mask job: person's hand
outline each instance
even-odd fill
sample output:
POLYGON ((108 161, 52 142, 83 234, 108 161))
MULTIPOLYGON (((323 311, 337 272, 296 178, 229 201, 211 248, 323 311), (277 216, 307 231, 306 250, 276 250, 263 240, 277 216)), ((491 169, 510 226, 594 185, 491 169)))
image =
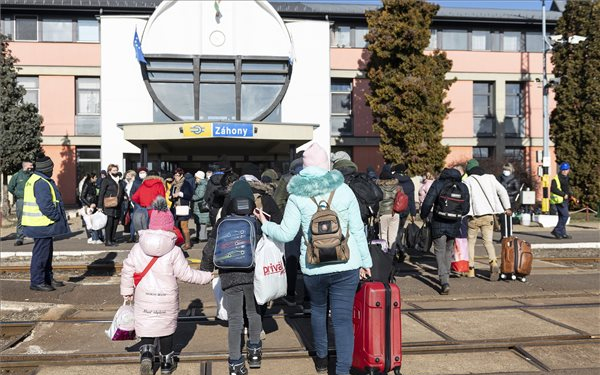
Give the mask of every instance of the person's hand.
POLYGON ((132 295, 127 295, 123 296, 124 300, 128 302, 134 301, 133 300, 134 296, 132 295))
POLYGON ((91 210, 92 209, 96 208, 96 204, 93 204, 93 202, 90 206, 91 210))
POLYGON ((253 212, 256 218, 263 224, 268 221, 262 210, 258 208, 255 208, 253 212))
POLYGON ((563 198, 565 199, 563 200, 568 200, 569 199, 569 195, 565 194, 563 198))
POLYGON ((184 197, 184 193, 182 192, 180 192, 176 195, 179 197, 184 197))
POLYGON ((507 209, 505 212, 506 215, 508 216, 512 216, 512 211, 511 209, 507 209))
POLYGON ((371 272, 370 268, 361 268, 359 272, 359 276, 361 280, 365 280, 370 277, 371 277, 371 272))

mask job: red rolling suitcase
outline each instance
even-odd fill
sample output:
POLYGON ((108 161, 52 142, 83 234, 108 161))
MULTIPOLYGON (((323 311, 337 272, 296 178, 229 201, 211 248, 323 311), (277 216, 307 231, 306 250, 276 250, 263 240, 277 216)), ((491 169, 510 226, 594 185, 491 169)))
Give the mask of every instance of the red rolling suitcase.
POLYGON ((360 371, 364 371, 372 375, 378 373, 385 374, 393 370, 396 375, 400 375, 402 356, 401 325, 401 299, 400 290, 397 285, 379 282, 365 282, 361 286, 355 298, 353 310, 353 320, 355 340, 352 366, 360 371))

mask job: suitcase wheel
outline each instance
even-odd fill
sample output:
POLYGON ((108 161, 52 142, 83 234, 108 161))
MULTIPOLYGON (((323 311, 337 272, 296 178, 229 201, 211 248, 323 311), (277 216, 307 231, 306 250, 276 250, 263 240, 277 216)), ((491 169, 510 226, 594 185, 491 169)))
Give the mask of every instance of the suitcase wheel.
POLYGON ((401 371, 400 367, 398 367, 394 369, 394 375, 402 375, 401 372, 401 371))
POLYGON ((526 277, 523 277, 519 280, 522 280, 520 281, 525 283, 527 280, 527 278, 526 277))
POLYGON ((513 274, 511 277, 512 280, 516 280, 517 279, 516 275, 513 274))
POLYGON ((503 273, 501 273, 500 276, 501 279, 504 280, 507 278, 507 275, 503 273))

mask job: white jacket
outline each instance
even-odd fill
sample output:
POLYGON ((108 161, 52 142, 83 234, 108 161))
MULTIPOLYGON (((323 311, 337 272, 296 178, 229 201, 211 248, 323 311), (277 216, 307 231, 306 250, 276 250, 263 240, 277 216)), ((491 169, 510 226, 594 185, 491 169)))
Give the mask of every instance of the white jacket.
POLYGON ((496 177, 490 174, 482 175, 470 175, 467 179, 463 181, 468 187, 470 195, 470 210, 467 216, 479 216, 503 213, 511 207, 507 190, 497 181, 496 177))

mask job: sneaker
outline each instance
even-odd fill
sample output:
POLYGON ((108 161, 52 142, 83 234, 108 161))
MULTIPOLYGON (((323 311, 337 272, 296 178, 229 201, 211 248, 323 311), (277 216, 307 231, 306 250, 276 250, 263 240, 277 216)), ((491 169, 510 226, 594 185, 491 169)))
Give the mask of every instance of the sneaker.
POLYGON ((291 296, 287 295, 281 298, 281 299, 287 306, 292 307, 296 306, 297 304, 295 298, 295 296, 291 296))
POLYGON ((499 279, 499 275, 500 271, 496 260, 492 260, 491 262, 490 260, 490 281, 496 281, 499 279))
POLYGON ((177 367, 177 360, 178 360, 173 351, 170 354, 164 355, 161 354, 161 374, 171 374, 174 372, 177 367))
POLYGON ((563 236, 562 236, 555 231, 553 230, 551 233, 555 238, 561 240, 559 239, 563 239, 563 236))
POLYGON ((147 344, 140 347, 140 375, 153 375, 153 369, 156 346, 151 344, 147 344))
POLYGON ((266 338, 266 332, 263 330, 261 330, 260 337, 261 340, 265 340, 266 338))
POLYGON ((445 283, 444 285, 443 283, 440 291, 441 296, 442 295, 448 295, 449 293, 450 288, 449 284, 445 283))
POLYGON ((88 238, 87 241, 88 244, 95 244, 95 242, 92 238, 88 238))
POLYGON ((249 367, 252 369, 261 367, 262 351, 262 345, 261 343, 255 344, 253 344, 249 342, 247 346, 247 358, 249 367))
POLYGON ((475 271, 473 267, 470 267, 468 272, 467 275, 468 278, 474 278, 475 276, 475 271))
POLYGON ((572 239, 572 236, 567 234, 564 234, 562 237, 562 239, 572 239))
POLYGON ((327 373, 328 371, 328 357, 322 358, 315 356, 314 360, 315 364, 315 368, 317 373, 327 373))
POLYGON ((243 357, 236 361, 233 361, 229 360, 228 365, 229 371, 229 375, 247 375, 248 371, 245 365, 243 357))

